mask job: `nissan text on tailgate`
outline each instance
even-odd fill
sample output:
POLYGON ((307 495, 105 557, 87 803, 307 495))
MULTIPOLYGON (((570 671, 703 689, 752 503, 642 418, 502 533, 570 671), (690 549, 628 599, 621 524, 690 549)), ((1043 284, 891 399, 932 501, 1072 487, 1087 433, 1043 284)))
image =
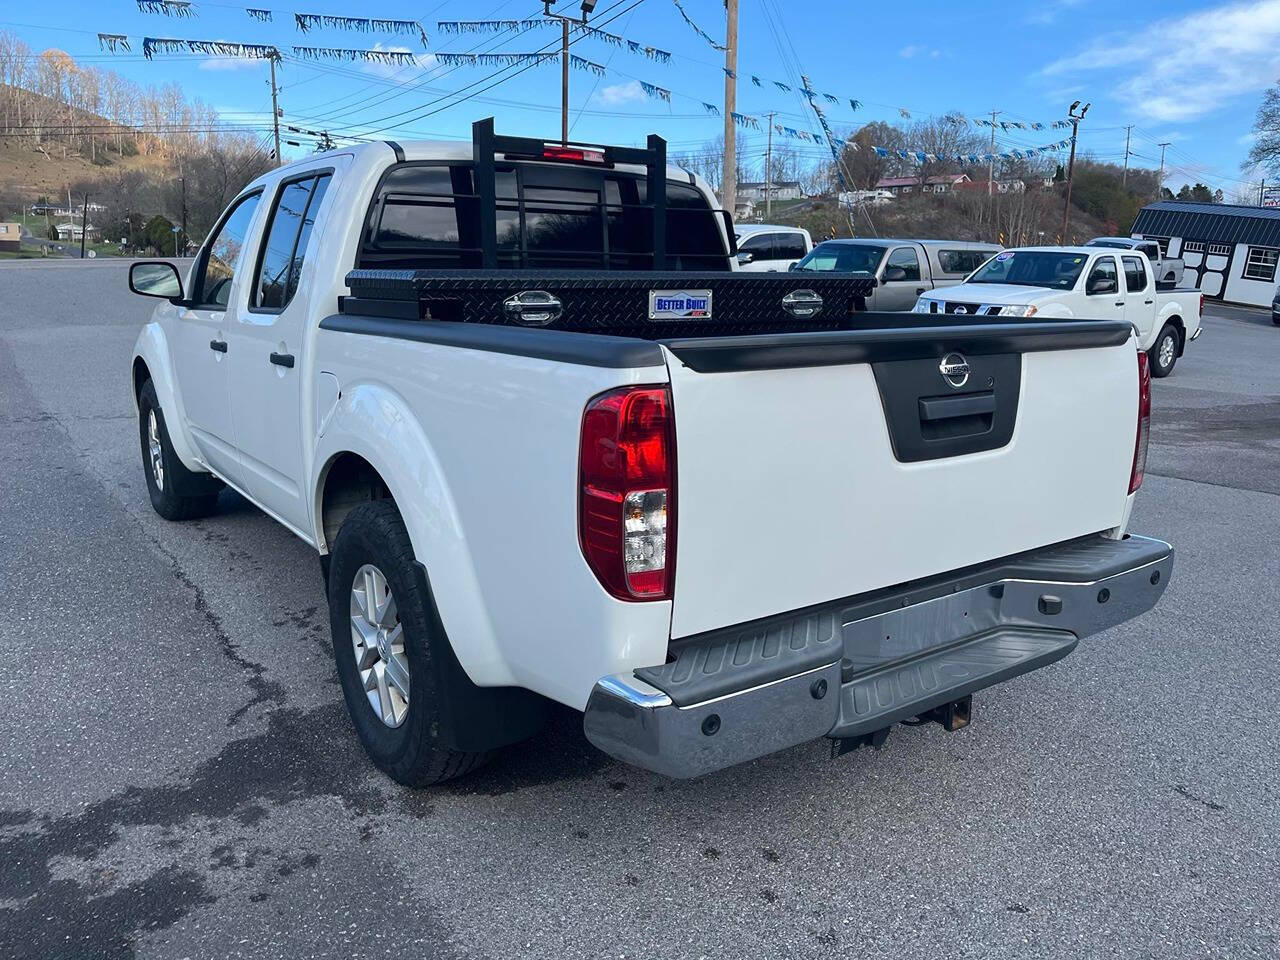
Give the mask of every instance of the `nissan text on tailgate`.
POLYGON ((1145 465, 1150 404, 1148 360, 1126 319, 894 314, 861 311, 877 280, 863 274, 737 273, 732 225, 705 182, 668 164, 661 137, 641 148, 562 144, 495 135, 491 119, 475 124, 472 143, 372 143, 315 155, 263 175, 233 201, 184 277, 165 261, 134 263, 130 287, 161 302, 137 341, 132 370, 144 470, 153 508, 175 522, 215 512, 222 488, 235 489, 316 549, 324 574, 338 674, 354 726, 371 760, 397 781, 418 786, 458 776, 538 729, 552 700, 581 711, 588 740, 616 758, 672 777, 695 777, 823 736, 836 752, 882 741, 893 724, 924 717, 953 730, 967 723, 973 693, 1067 657, 1083 639, 1146 612, 1166 588, 1174 555, 1167 543, 1126 533, 1145 465))

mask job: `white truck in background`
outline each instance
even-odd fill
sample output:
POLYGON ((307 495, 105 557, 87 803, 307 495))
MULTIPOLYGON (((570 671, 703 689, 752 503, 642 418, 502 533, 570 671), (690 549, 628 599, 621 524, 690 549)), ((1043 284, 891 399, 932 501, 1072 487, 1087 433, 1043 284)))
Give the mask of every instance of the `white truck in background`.
POLYGON ((1201 334, 1202 295, 1195 289, 1159 289, 1146 255, 1096 246, 1078 247, 1031 247, 1002 251, 975 272, 962 284, 922 295, 914 308, 917 313, 1046 319, 1119 320, 1132 325, 1139 349, 1148 352, 1153 377, 1168 377, 1188 344, 1201 334))
POLYGON ((1108 247, 1114 249, 1133 250, 1146 256, 1152 265, 1152 270, 1160 286, 1171 288, 1179 286, 1183 280, 1185 266, 1183 259, 1164 256, 1158 243, 1153 240, 1129 237, 1098 237, 1087 242, 1086 246, 1108 247))
POLYGON ((813 248, 811 236, 806 229, 797 227, 750 223, 735 224, 735 235, 737 243, 737 269, 746 272, 768 272, 788 270, 813 248))
POLYGON ((796 273, 741 275, 733 270, 732 228, 705 182, 667 164, 660 137, 643 148, 597 147, 495 135, 491 120, 475 124, 472 143, 370 143, 319 154, 269 172, 242 190, 212 230, 185 278, 167 261, 133 263, 130 288, 161 301, 137 340, 131 372, 146 483, 154 510, 173 521, 214 513, 222 487, 233 488, 315 548, 322 560, 338 674, 355 729, 373 763, 399 782, 416 786, 455 777, 539 729, 549 700, 582 711, 586 738, 616 758, 671 776, 694 777, 822 736, 838 752, 882 741, 894 723, 922 717, 954 730, 968 723, 972 693, 1066 657, 1084 637, 1142 614, 1160 598, 1174 564, 1170 545, 1126 532, 1145 466, 1150 406, 1148 369, 1128 322, 855 313, 874 278, 796 273))

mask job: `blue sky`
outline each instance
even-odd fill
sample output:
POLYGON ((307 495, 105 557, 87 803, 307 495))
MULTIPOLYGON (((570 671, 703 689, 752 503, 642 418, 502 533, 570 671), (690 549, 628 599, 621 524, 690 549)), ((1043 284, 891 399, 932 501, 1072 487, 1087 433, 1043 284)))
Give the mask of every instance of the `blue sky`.
MULTIPOLYGON (((1119 5, 1098 0, 1045 0, 1037 4, 992 2, 988 7, 924 0, 911 4, 740 0, 739 112, 762 116, 773 109, 785 125, 815 129, 799 98, 775 88, 774 79, 795 86, 802 68, 818 90, 841 98, 827 113, 839 132, 863 122, 958 112, 970 117, 1000 109, 1001 119, 1046 122, 1061 117, 1074 98, 1094 103, 1080 135, 1080 150, 1117 163, 1124 155, 1125 125, 1133 124, 1132 165, 1157 167, 1160 141, 1168 141, 1167 183, 1200 179, 1222 189, 1229 199, 1260 174, 1240 169, 1260 92, 1280 76, 1280 0, 1119 5)), ((274 44, 289 56, 291 44, 408 50, 420 55, 419 66, 285 61, 279 71, 284 122, 337 134, 465 138, 472 120, 493 114, 501 131, 555 138, 559 128, 559 69, 537 66, 480 92, 512 71, 434 63, 431 52, 553 50, 559 33, 552 27, 516 35, 450 35, 436 29, 437 19, 526 19, 541 11, 535 0, 446 0, 442 2, 307 0, 253 0, 275 11, 273 23, 252 21, 236 3, 199 3, 193 20, 141 13, 132 0, 65 0, 29 5, 10 1, 0 13, 0 23, 38 49, 54 46, 145 83, 173 82, 217 108, 225 119, 262 127, 269 116, 270 96, 265 63, 163 55, 148 63, 140 57, 142 35, 274 44), (420 20, 428 31, 428 48, 413 38, 324 30, 298 34, 292 12, 420 20), (98 51, 97 31, 128 34, 134 54, 112 56, 98 51)), ((573 45, 574 52, 607 68, 604 78, 576 70, 570 75, 573 137, 600 142, 638 142, 649 132, 662 133, 676 150, 691 149, 719 133, 721 121, 705 112, 702 102, 723 103, 723 57, 685 23, 671 0, 600 0, 592 21, 604 29, 673 54, 667 65, 589 37, 573 45), (670 104, 645 96, 641 81, 672 91, 670 104)), ((721 0, 681 0, 692 18, 712 36, 723 36, 724 16, 721 0)), ((1061 137, 1060 132, 1011 131, 996 138, 1004 148, 1038 146, 1061 137)), ((763 134, 750 134, 746 153, 763 153, 763 134)))

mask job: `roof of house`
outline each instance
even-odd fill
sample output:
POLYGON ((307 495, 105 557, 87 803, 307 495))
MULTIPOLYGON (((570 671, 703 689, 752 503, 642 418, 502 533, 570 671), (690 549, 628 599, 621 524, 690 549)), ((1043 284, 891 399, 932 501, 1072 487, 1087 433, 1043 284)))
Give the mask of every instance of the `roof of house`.
POLYGON ((1166 200, 1147 205, 1137 215, 1131 233, 1147 236, 1180 237, 1198 241, 1232 243, 1241 242, 1261 246, 1280 246, 1280 209, 1241 205, 1166 200))
MULTIPOLYGON (((877 188, 912 186, 920 185, 920 177, 889 177, 880 179, 876 184, 877 188)), ((967 173, 930 176, 925 181, 926 185, 953 184, 967 180, 967 173)))

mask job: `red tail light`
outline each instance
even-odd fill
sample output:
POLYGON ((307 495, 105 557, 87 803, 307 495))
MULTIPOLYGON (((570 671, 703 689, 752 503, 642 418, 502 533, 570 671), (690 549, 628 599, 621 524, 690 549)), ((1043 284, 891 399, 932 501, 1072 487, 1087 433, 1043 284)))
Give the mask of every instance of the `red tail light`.
POLYGON ((575 162, 604 163, 605 158, 603 151, 547 145, 543 152, 543 159, 548 160, 575 162))
POLYGON ((1138 410, 1135 446, 1129 489, 1130 495, 1138 490, 1143 481, 1147 459, 1151 410, 1151 379, 1148 355, 1140 349, 1137 353, 1138 373, 1138 410))
POLYGON ((625 387, 596 396, 589 402, 583 416, 580 452, 579 538, 585 559, 603 586, 614 596, 626 600, 671 599, 673 583, 675 532, 675 441, 670 392, 666 387, 625 387))

